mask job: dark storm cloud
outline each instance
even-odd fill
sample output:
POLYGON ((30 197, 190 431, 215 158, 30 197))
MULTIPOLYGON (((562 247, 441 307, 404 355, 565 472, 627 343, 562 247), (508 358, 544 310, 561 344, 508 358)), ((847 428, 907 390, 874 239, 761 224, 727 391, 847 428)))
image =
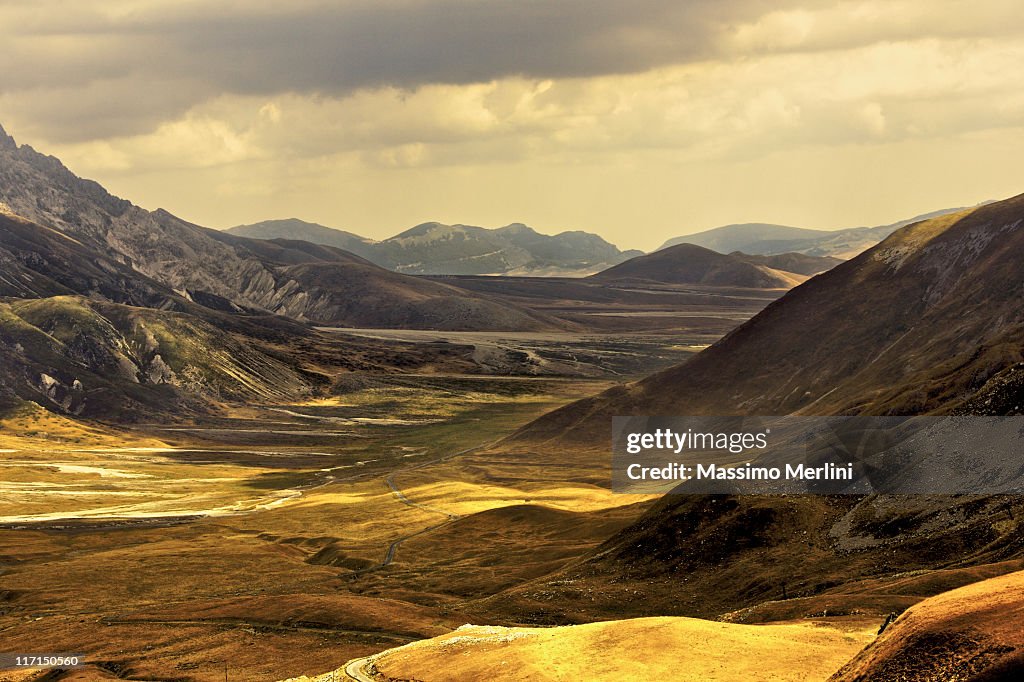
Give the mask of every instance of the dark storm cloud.
POLYGON ((33 98, 14 98, 11 105, 54 138, 79 139, 110 133, 112 120, 122 134, 144 130, 217 93, 264 94, 291 92, 342 95, 361 88, 390 85, 409 89, 429 83, 465 84, 516 75, 539 78, 589 76, 640 71, 661 65, 705 59, 714 54, 716 39, 733 25, 787 4, 776 0, 548 0, 375 0, 337 3, 188 3, 111 12, 89 2, 74 5, 41 3, 31 15, 25 14, 25 3, 0 3, 0 17, 16 6, 24 12, 0 30, 0 56, 10 64, 0 88, 0 96, 32 92, 33 98))
POLYGON ((221 87, 242 92, 274 92, 282 90, 322 90, 336 93, 367 86, 388 85, 411 87, 426 83, 468 83, 515 75, 539 77, 589 76, 642 70, 659 65, 702 58, 711 55, 714 40, 728 23, 750 15, 767 3, 755 1, 691 0, 687 2, 650 0, 628 3, 617 0, 582 0, 498 2, 475 0, 351 2, 342 7, 313 9, 276 16, 220 17, 193 22, 188 20, 163 27, 158 38, 190 73, 203 68, 221 87))

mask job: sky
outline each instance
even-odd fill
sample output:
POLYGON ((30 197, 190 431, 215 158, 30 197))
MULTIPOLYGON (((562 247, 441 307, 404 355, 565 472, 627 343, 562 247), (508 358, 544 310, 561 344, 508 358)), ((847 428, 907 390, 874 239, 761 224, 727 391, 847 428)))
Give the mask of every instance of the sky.
POLYGON ((496 227, 522 221, 543 232, 594 231, 623 248, 653 249, 670 237, 737 222, 769 222, 824 229, 888 223, 939 208, 968 205, 1024 193, 1024 10, 1018 0, 344 0, 337 1, 0 0, 0 124, 20 142, 62 159, 73 171, 148 209, 164 208, 188 220, 217 228, 291 216, 381 239, 426 220, 496 227))

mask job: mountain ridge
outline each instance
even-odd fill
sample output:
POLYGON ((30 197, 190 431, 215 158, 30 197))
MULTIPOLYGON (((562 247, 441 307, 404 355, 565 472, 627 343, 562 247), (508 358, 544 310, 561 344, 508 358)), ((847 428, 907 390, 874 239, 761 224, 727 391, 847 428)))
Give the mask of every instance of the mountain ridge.
POLYGON ((366 258, 375 241, 347 231, 322 225, 318 223, 305 221, 294 218, 261 221, 253 224, 239 225, 221 231, 225 233, 249 238, 270 240, 282 238, 305 241, 317 244, 336 247, 366 258))
POLYGON ((311 254, 308 250, 291 248, 291 264, 266 260, 266 242, 229 235, 185 221, 162 209, 150 212, 112 195, 96 182, 76 176, 55 157, 42 155, 27 145, 5 144, 0 150, 0 200, 11 212, 72 237, 158 283, 198 299, 226 300, 242 308, 256 309, 318 324, 338 326, 402 326, 478 330, 545 330, 566 328, 566 322, 442 283, 424 281, 389 271, 338 251, 311 254), (355 308, 352 299, 365 289, 366 281, 376 282, 374 304, 355 308))
POLYGON ((543 234, 522 223, 512 223, 494 229, 462 224, 450 225, 435 221, 419 223, 384 240, 375 241, 345 231, 295 219, 285 219, 228 228, 225 232, 236 235, 267 239, 279 238, 292 239, 297 238, 347 249, 383 267, 408 274, 447 275, 513 274, 520 275, 536 272, 548 275, 581 275, 590 274, 643 253, 635 250, 622 251, 598 235, 579 230, 570 230, 551 235, 543 234))

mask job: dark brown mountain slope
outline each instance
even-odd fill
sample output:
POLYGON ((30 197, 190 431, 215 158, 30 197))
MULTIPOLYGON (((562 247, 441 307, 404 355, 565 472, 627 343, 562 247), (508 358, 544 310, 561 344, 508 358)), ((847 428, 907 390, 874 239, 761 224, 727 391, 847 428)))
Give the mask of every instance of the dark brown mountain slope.
POLYGON ((133 271, 129 266, 97 252, 58 230, 44 227, 10 214, 0 213, 0 296, 31 298, 70 294, 82 294, 100 299, 141 306, 162 308, 171 306, 176 296, 172 290, 133 271))
MULTIPOLYGON (((334 247, 293 240, 254 240, 211 230, 209 235, 242 253, 253 255, 274 273, 275 283, 272 296, 265 302, 275 313, 327 325, 362 327, 420 328, 460 330, 547 330, 574 327, 571 323, 516 305, 447 284, 385 270, 361 257, 334 247)), ((254 297, 263 300, 258 292, 253 292, 254 297)))
POLYGON ((826 256, 812 256, 800 253, 785 253, 773 255, 750 255, 737 250, 729 254, 746 262, 786 272, 810 276, 824 272, 843 262, 842 259, 826 256))
POLYGON ((553 318, 450 286, 393 273, 340 250, 320 246, 298 247, 295 242, 269 246, 264 242, 230 235, 189 223, 161 210, 150 212, 109 194, 97 183, 76 177, 54 157, 44 156, 26 145, 18 146, 0 128, 0 208, 56 230, 174 290, 185 292, 198 302, 225 299, 242 308, 254 308, 327 325, 348 326, 417 326, 475 330, 547 330, 565 326, 553 318), (361 306, 358 297, 365 287, 382 293, 361 306), (315 267, 291 267, 315 262, 315 267))
POLYGON ((754 288, 789 288, 802 281, 802 277, 782 272, 729 255, 721 254, 706 248, 690 244, 681 244, 631 259, 591 276, 595 280, 602 281, 625 280, 643 280, 674 284, 694 284, 754 288))
POLYGON ((1024 194, 1017 197, 903 227, 879 245, 792 290, 742 326, 688 362, 639 382, 563 408, 526 427, 519 437, 533 439, 563 438, 572 443, 607 441, 611 415, 765 414, 914 414, 955 409, 1024 359, 1024 272, 1024 194))

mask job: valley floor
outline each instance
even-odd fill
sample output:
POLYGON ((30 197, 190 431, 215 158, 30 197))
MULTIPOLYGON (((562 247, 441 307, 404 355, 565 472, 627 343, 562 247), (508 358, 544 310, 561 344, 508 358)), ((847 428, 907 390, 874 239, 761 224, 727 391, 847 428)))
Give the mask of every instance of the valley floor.
POLYGON ((497 458, 474 451, 551 408, 608 386, 608 381, 556 378, 430 376, 291 405, 236 408, 223 418, 193 425, 142 425, 129 432, 68 420, 32 406, 6 418, 0 430, 0 525, 0 632, 5 650, 87 652, 90 667, 64 675, 68 680, 97 675, 145 679, 223 679, 225 664, 232 679, 274 679, 336 667, 343 660, 452 630, 462 624, 461 604, 555 569, 633 519, 644 502, 610 494, 602 485, 602 463, 583 469, 497 458), (469 535, 462 524, 482 525, 469 535))

